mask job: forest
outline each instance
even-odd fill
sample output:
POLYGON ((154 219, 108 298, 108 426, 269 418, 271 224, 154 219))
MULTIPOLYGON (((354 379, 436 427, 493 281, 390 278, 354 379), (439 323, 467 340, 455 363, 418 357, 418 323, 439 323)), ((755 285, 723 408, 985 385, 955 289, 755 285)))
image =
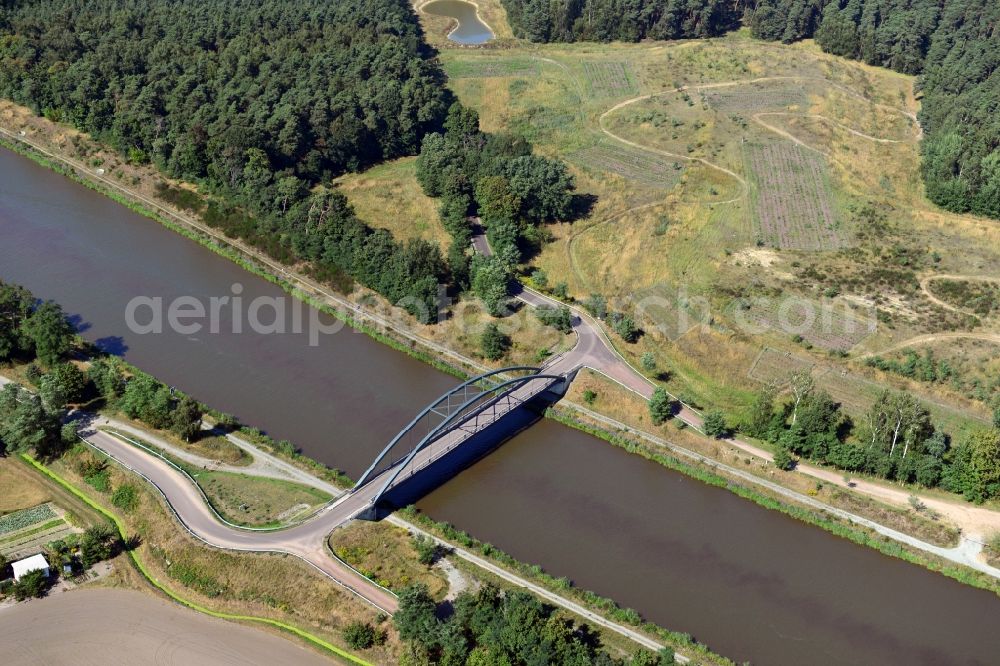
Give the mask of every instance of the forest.
POLYGON ((449 260, 456 282, 461 286, 469 285, 494 316, 505 311, 509 281, 527 249, 540 243, 539 224, 568 219, 575 213, 573 193, 574 183, 563 162, 532 154, 531 145, 521 138, 506 134, 490 134, 480 130, 478 113, 456 103, 449 111, 442 133, 431 133, 425 136, 417 162, 416 177, 426 195, 440 199, 440 219, 453 238, 449 260), (484 227, 494 256, 475 255, 470 263, 465 256, 473 232, 469 218, 474 215, 484 227))
MULTIPOLYGON (((133 163, 151 162, 168 176, 196 183, 211 196, 206 202, 189 198, 175 186, 160 184, 160 195, 199 214, 208 223, 286 263, 304 263, 315 277, 347 292, 356 280, 427 323, 435 320, 441 283, 469 286, 467 214, 475 213, 477 201, 496 210, 516 201, 490 224, 491 241, 519 243, 524 226, 565 217, 573 184, 562 163, 533 156, 529 144, 507 136, 492 137, 480 131, 476 114, 456 104, 408 2, 401 0, 244 2, 240 0, 75 3, 57 0, 7 3, 0 11, 0 93, 55 121, 69 123, 116 148, 133 163), (455 238, 447 262, 439 248, 420 239, 402 243, 357 217, 344 196, 326 185, 334 175, 419 151, 424 155, 424 189, 444 198, 443 219, 455 238), (448 167, 446 176, 426 176, 429 169, 448 167)), ((508 249, 508 263, 520 258, 508 249)))
POLYGON ((502 0, 516 35, 536 42, 629 41, 711 37, 748 24, 754 37, 788 43, 813 37, 825 51, 918 76, 918 92, 923 96, 919 119, 925 134, 922 144, 922 173, 928 199, 948 210, 1000 218, 1000 50, 997 46, 1000 4, 992 0, 753 0, 730 2, 714 0, 502 0))
POLYGON ((740 3, 729 0, 502 0, 512 27, 517 36, 537 42, 610 41, 638 41, 642 39, 671 39, 700 38, 716 36, 738 27, 741 14, 740 3))
POLYGON ((405 0, 266 1, 221 0, 165 2, 37 0, 5 3, 0 9, 0 94, 54 120, 68 123, 111 145, 134 163, 151 162, 167 175, 195 183, 218 198, 204 213, 206 221, 286 262, 309 261, 316 276, 343 287, 354 279, 426 319, 436 306, 438 284, 447 279, 447 268, 438 249, 418 240, 404 245, 359 220, 341 195, 316 186, 345 171, 360 169, 375 162, 417 152, 425 133, 440 127, 452 100, 432 51, 426 45, 416 17, 405 0))

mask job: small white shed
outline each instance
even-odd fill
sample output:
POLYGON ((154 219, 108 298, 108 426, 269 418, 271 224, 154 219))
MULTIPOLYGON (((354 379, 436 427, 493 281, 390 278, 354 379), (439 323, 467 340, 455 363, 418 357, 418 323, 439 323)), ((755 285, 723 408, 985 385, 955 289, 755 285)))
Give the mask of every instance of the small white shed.
POLYGON ((11 564, 15 581, 19 581, 21 577, 30 572, 38 570, 42 570, 46 578, 49 576, 50 572, 48 563, 44 556, 39 553, 25 559, 14 562, 11 564))

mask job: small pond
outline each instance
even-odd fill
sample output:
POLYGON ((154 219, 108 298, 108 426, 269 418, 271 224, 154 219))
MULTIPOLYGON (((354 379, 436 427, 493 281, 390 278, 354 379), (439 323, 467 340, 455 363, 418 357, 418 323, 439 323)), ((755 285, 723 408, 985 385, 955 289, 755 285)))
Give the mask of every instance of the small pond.
POLYGON ((490 28, 477 16, 477 8, 474 4, 461 0, 435 0, 423 6, 422 10, 429 14, 451 18, 457 20, 457 25, 448 35, 448 39, 461 44, 473 45, 485 43, 494 37, 490 28))

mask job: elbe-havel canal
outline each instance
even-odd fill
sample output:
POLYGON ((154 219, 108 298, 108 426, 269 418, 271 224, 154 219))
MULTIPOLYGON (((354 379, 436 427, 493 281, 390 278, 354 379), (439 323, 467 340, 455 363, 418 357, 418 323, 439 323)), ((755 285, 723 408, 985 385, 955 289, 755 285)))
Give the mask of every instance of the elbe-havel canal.
MULTIPOLYGON (((996 664, 1000 650, 1000 598, 854 544, 627 453, 587 435, 544 419, 421 501, 421 509, 552 573, 635 609, 662 626, 689 633, 731 659, 759 664, 996 664)), ((174 232, 16 154, 0 148, 0 278, 25 285, 40 297, 57 301, 78 318, 83 334, 166 382, 279 438, 291 439, 307 455, 357 476, 392 436, 432 399, 457 381, 348 328, 309 347, 306 334, 260 335, 248 331, 235 336, 224 320, 219 333, 136 335, 125 325, 126 304, 136 296, 209 298, 230 295, 233 284, 242 284, 242 297, 283 296, 279 288, 174 232)))

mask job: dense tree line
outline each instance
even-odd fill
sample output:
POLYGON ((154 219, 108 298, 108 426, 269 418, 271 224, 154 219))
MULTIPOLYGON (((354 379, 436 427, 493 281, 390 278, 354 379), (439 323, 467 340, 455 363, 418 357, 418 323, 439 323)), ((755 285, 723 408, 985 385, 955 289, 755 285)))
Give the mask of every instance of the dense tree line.
POLYGON ((928 198, 948 210, 1000 217, 1000 76, 1000 50, 997 46, 997 26, 1000 21, 1000 4, 992 0, 758 0, 748 15, 752 31, 759 38, 789 42, 813 36, 825 51, 911 74, 919 74, 918 84, 924 96, 919 120, 924 129, 922 170, 928 198))
POLYGON ((0 363, 14 360, 27 363, 26 378, 38 388, 32 392, 15 383, 6 384, 0 392, 0 456, 9 451, 33 451, 37 456, 52 458, 76 441, 75 426, 62 426, 60 416, 63 408, 86 400, 99 399, 106 405, 118 407, 130 417, 142 420, 155 428, 169 429, 188 441, 195 439, 200 433, 202 410, 199 404, 189 397, 180 395, 148 375, 135 370, 127 372, 123 362, 113 357, 94 359, 85 372, 67 359, 76 341, 75 328, 57 303, 39 301, 24 287, 0 282, 0 363))
POLYGON ((570 218, 573 212, 573 180, 563 162, 532 154, 532 146, 521 138, 506 134, 492 134, 480 131, 478 113, 457 103, 450 107, 443 132, 426 134, 416 163, 416 177, 426 195, 440 199, 440 218, 453 239, 449 255, 449 263, 459 286, 469 286, 482 299, 491 313, 497 316, 505 310, 508 281, 526 246, 538 240, 539 225, 545 222, 570 218), (472 234, 471 218, 479 216, 493 252, 491 257, 475 256, 470 263, 466 255, 472 234))
POLYGON ((934 423, 927 408, 909 393, 883 390, 858 422, 853 422, 841 412, 840 406, 825 391, 816 390, 808 373, 801 373, 792 377, 789 388, 790 400, 776 406, 774 388, 767 388, 758 395, 749 419, 741 428, 746 434, 775 443, 777 451, 776 463, 787 468, 794 455, 829 464, 850 472, 861 472, 882 478, 929 487, 941 487, 977 502, 1000 496, 1000 430, 984 428, 969 434, 956 443, 934 423))
POLYGON ((579 625, 526 592, 517 590, 502 593, 493 585, 485 585, 474 594, 463 591, 454 602, 454 613, 444 622, 436 616, 436 605, 424 586, 412 586, 399 594, 399 609, 393 618, 401 639, 407 643, 407 651, 400 663, 484 666, 543 664, 591 666, 599 665, 662 666, 675 663, 673 652, 666 648, 658 655, 641 649, 630 659, 623 661, 612 658, 601 646, 599 637, 584 625, 579 625))
POLYGON ((141 2, 34 0, 5 3, 0 9, 0 93, 57 121, 66 121, 115 147, 134 162, 150 161, 170 176, 198 183, 228 203, 209 205, 204 219, 235 237, 242 237, 283 261, 310 261, 317 276, 343 287, 353 278, 420 316, 434 310, 438 283, 448 275, 438 250, 420 241, 404 245, 360 222, 340 194, 313 189, 334 175, 385 159, 416 153, 426 132, 440 128, 452 98, 409 4, 403 0, 190 0, 141 2))
POLYGON ((729 0, 503 0, 512 28, 517 36, 538 42, 607 41, 623 41, 634 42, 645 38, 663 39, 701 38, 719 35, 737 27, 740 16, 740 3, 729 0))

